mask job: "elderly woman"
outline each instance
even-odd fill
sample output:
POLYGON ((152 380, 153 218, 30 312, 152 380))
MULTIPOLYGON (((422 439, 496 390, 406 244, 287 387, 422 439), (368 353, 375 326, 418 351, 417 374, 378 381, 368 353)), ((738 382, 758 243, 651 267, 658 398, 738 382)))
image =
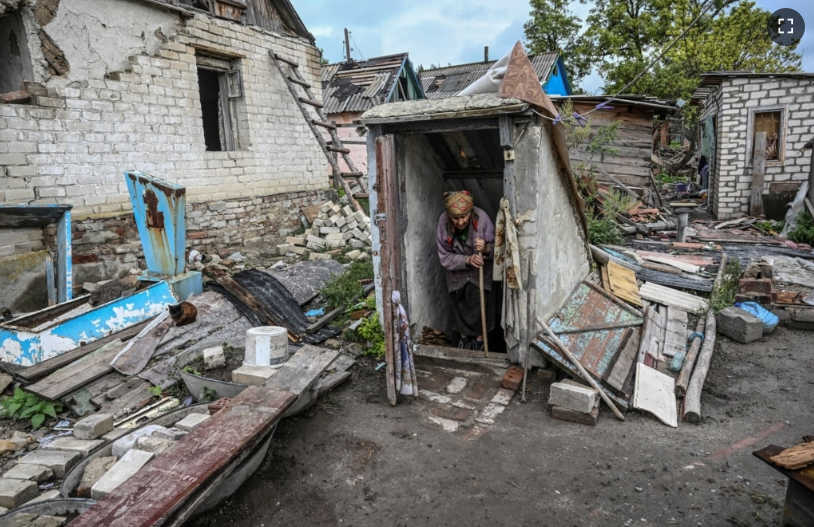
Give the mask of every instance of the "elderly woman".
MULTIPOLYGON (((457 329, 460 334, 459 347, 478 349, 482 348, 482 334, 478 269, 484 266, 484 294, 488 301, 492 283, 491 258, 494 240, 494 225, 486 213, 474 205, 473 199, 468 190, 444 193, 444 203, 445 211, 439 217, 436 233, 436 245, 440 262, 446 272, 447 288, 452 301, 453 313, 457 329)), ((494 329, 494 310, 487 304, 487 331, 494 329)))

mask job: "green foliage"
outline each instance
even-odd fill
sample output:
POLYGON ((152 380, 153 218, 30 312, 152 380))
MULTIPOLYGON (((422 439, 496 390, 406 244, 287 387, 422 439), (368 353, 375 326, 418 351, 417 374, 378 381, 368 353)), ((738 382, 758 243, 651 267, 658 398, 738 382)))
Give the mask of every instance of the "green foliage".
MULTIPOLYGON (((561 51, 575 86, 594 64, 605 81, 602 92, 615 93, 631 81, 670 43, 677 39, 675 43, 651 69, 625 90, 626 93, 651 95, 671 99, 681 98, 687 100, 698 85, 701 73, 708 71, 737 71, 774 72, 797 71, 801 66, 801 57, 794 47, 781 46, 772 42, 766 29, 770 12, 759 8, 750 0, 717 0, 714 5, 696 0, 595 0, 589 14, 584 20, 585 31, 580 34, 581 20, 570 12, 565 0, 531 0, 531 18, 525 26, 528 47, 532 52, 561 51)), ((686 113, 695 111, 693 105, 685 105, 686 113)))
POLYGON ((710 306, 716 313, 725 308, 733 305, 738 288, 738 284, 741 273, 741 268, 738 259, 734 259, 728 262, 721 278, 721 282, 713 291, 710 298, 710 306))
POLYGON ((672 174, 666 171, 662 170, 655 177, 658 182, 664 184, 684 182, 688 181, 687 177, 676 174, 672 174))
POLYGON ((618 214, 625 212, 635 205, 636 200, 627 193, 615 190, 611 190, 604 198, 602 207, 604 216, 613 219, 618 214))
POLYGON ((353 262, 344 273, 328 282, 323 288, 320 293, 326 301, 329 309, 334 309, 341 306, 347 306, 356 297, 362 294, 363 288, 359 281, 363 279, 373 279, 373 269, 372 262, 353 262))
POLYGON ((592 244, 618 244, 622 242, 622 236, 615 221, 603 215, 598 215, 592 211, 589 207, 586 211, 586 217, 588 225, 588 229, 589 239, 592 244))
POLYGON ((199 401, 204 402, 211 402, 219 398, 216 391, 205 386, 202 388, 202 392, 198 398, 199 401))
POLYGON ((384 334, 379 319, 378 314, 374 312, 360 324, 356 331, 360 341, 368 343, 364 354, 380 359, 384 357, 385 351, 384 334))
POLYGON ((784 221, 768 220, 759 220, 752 225, 765 234, 771 235, 775 235, 779 233, 783 230, 784 221))
POLYGON ((798 215, 796 228, 790 232, 788 236, 792 241, 799 243, 805 243, 810 245, 814 245, 814 220, 808 212, 804 210, 798 215))
POLYGON ((191 365, 187 365, 182 368, 182 372, 183 371, 190 374, 198 376, 202 376, 201 372, 200 372, 192 366, 191 365))
POLYGON ((158 398, 162 397, 163 391, 161 386, 151 386, 149 389, 150 393, 155 397, 159 397, 158 398))
POLYGON ((13 395, 0 398, 0 416, 18 420, 30 419, 31 424, 34 429, 38 428, 43 424, 47 417, 57 417, 57 413, 62 411, 62 405, 43 399, 32 393, 26 392, 19 387, 15 387, 13 395))

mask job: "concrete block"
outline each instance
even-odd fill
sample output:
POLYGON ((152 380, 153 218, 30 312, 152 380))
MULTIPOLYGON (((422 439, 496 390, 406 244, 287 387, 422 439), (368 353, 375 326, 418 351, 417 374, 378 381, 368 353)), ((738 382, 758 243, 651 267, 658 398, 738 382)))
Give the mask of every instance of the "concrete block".
POLYGON ((73 436, 78 439, 89 440, 95 439, 107 433, 113 429, 113 415, 104 413, 97 413, 84 418, 80 420, 74 425, 73 432, 73 436))
POLYGON ((571 409, 557 406, 551 406, 552 416, 557 419, 589 425, 594 425, 597 423, 599 412, 598 406, 593 409, 590 413, 579 412, 571 409))
POLYGON ((197 426, 211 417, 207 414, 192 413, 188 415, 174 425, 176 428, 181 430, 190 431, 197 426))
POLYGON ((328 260, 332 259, 330 254, 318 253, 310 253, 308 259, 311 260, 328 260))
POLYGON ((222 346, 216 346, 214 347, 203 349, 202 356, 203 354, 204 369, 207 370, 224 367, 226 364, 226 360, 223 348, 222 346))
POLYGON ((88 440, 78 439, 71 437, 60 437, 48 444, 47 449, 54 449, 80 452, 85 457, 89 455, 97 446, 101 445, 104 441, 99 439, 95 440, 88 440))
POLYGON ((176 441, 184 437, 188 432, 175 427, 171 427, 166 429, 162 431, 157 431, 151 436, 176 441))
POLYGON ((132 476, 148 462, 154 457, 153 453, 143 451, 136 449, 130 449, 127 453, 116 462, 91 488, 91 497, 98 500, 105 497, 132 476))
MULTIPOLYGON (((270 366, 260 366, 244 365, 232 371, 232 381, 236 383, 252 385, 262 385, 278 370, 270 366)), ((312 257, 319 253, 312 253, 311 256, 312 257)), ((328 257, 330 255, 324 255, 328 257)))
POLYGON ((321 205, 319 209, 320 213, 327 213, 331 211, 332 209, 333 203, 329 201, 327 201, 321 205))
POLYGON ((306 256, 309 252, 307 248, 305 247, 296 246, 292 246, 289 252, 299 256, 306 256))
MULTIPOLYGON (((152 435, 153 436, 148 436, 140 437, 135 444, 137 449, 152 453, 156 455, 159 455, 166 450, 175 444, 173 440, 152 435)), ((199 414, 191 414, 194 415, 201 415, 199 414)))
POLYGON ((326 235, 341 232, 339 227, 320 227, 320 231, 319 231, 321 235, 326 235))
MULTIPOLYGON (((28 505, 36 503, 50 500, 55 499, 60 497, 60 489, 53 489, 42 493, 24 503, 24 505, 28 505)), ((31 524, 34 526, 39 527, 42 525, 51 525, 51 523, 44 524, 39 520, 44 516, 40 516, 35 523, 31 524)), ((62 525, 62 523, 58 523, 55 525, 62 525)))
POLYGON ((51 469, 56 477, 61 478, 65 476, 66 471, 71 469, 73 464, 81 458, 81 453, 75 451, 71 451, 51 449, 39 449, 31 452, 22 457, 18 462, 22 464, 32 464, 45 466, 51 469))
POLYGON ((350 246, 354 248, 359 249, 366 247, 366 243, 358 239, 354 238, 349 240, 349 242, 350 246))
POLYGON ((105 456, 103 457, 97 457, 89 461, 85 468, 80 482, 77 488, 76 493, 78 497, 91 498, 91 489, 94 484, 116 463, 117 459, 115 456, 105 456))
POLYGON ((298 246, 304 246, 305 244, 305 237, 303 236, 288 236, 290 237, 286 237, 286 243, 291 245, 298 246))
POLYGON ((27 464, 17 464, 6 472, 2 477, 10 479, 24 479, 39 482, 45 481, 53 477, 53 471, 49 468, 43 465, 27 464))
POLYGON ((599 405, 599 395, 597 391, 592 388, 575 383, 562 381, 563 382, 552 383, 550 389, 550 394, 548 403, 553 406, 557 406, 568 409, 587 414, 591 413, 599 405))
POLYGON ((763 336, 763 323, 759 318, 748 312, 734 306, 730 306, 720 311, 716 317, 717 329, 719 333, 739 342, 744 343, 748 343, 756 340, 763 336))
POLYGON ((133 448, 140 437, 148 436, 158 431, 165 431, 168 429, 162 426, 153 424, 154 425, 147 425, 128 434, 114 441, 112 448, 112 452, 113 456, 120 458, 128 451, 133 448))
POLYGON ((8 508, 14 508, 35 497, 40 493, 37 485, 34 481, 28 480, 0 478, 0 506, 8 508))
POLYGON ((351 260, 355 260, 361 253, 361 251, 357 249, 358 250, 352 250, 346 253, 345 256, 351 260))

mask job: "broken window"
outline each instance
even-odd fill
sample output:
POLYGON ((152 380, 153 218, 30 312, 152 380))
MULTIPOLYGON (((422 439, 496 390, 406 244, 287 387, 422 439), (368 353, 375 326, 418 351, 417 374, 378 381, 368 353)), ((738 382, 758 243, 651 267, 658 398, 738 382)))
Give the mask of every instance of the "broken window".
POLYGON ((197 60, 199 88, 205 144, 208 151, 228 151, 238 149, 241 145, 239 130, 241 121, 240 114, 245 111, 243 104, 242 82, 237 61, 198 55, 197 60))
POLYGON ((19 12, 14 12, 0 17, 0 93, 23 90, 23 81, 33 79, 31 62, 27 44, 26 35, 19 12))
MULTIPOLYGON (((755 112, 754 117, 752 137, 752 145, 755 145, 755 137, 758 132, 766 132, 766 160, 780 160, 782 146, 781 142, 782 124, 782 110, 773 111, 755 112)), ((754 153, 750 153, 750 160, 753 154, 754 153)))

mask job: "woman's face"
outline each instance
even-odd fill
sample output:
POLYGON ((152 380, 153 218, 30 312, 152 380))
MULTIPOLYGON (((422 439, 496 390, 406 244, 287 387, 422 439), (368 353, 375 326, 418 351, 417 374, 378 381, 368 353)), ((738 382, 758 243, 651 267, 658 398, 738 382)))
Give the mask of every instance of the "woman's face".
POLYGON ((451 218, 452 223, 457 230, 461 230, 465 228, 468 224, 470 220, 471 216, 471 211, 462 216, 455 217, 451 218))

